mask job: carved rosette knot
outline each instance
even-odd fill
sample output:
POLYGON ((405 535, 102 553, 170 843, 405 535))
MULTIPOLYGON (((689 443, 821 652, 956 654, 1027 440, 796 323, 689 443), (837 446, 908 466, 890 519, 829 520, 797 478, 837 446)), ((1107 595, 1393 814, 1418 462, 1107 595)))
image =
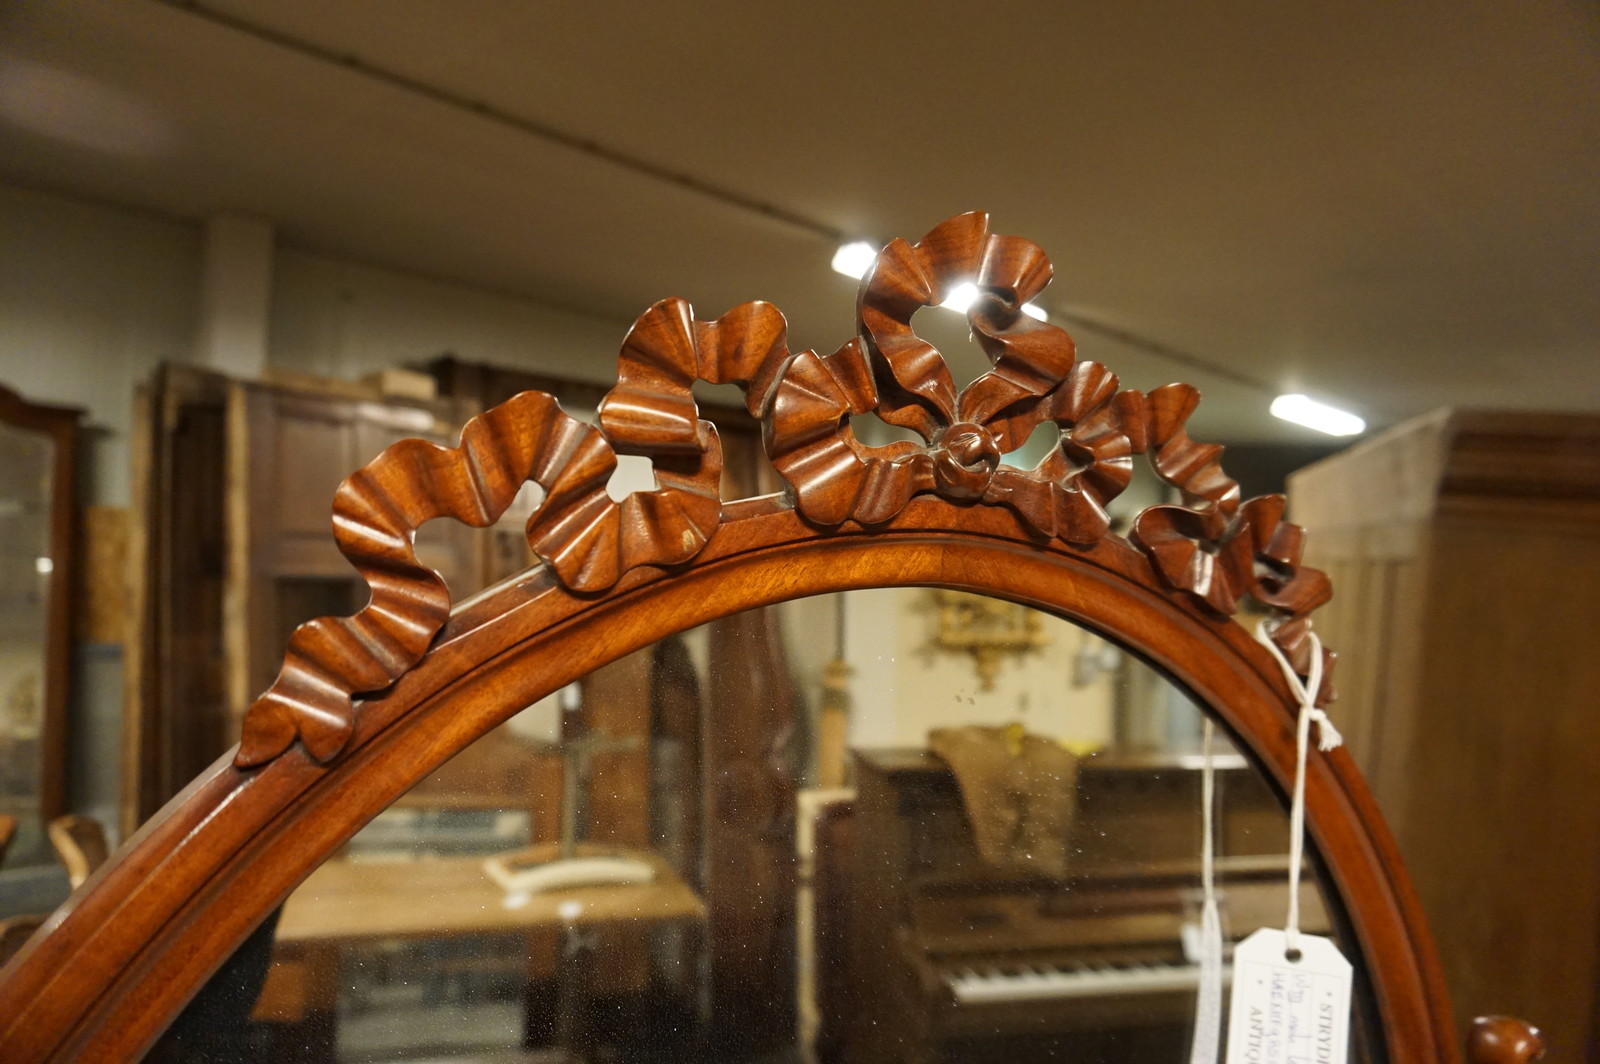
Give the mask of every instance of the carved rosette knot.
MULTIPOLYGON (((1128 486, 1134 455, 1145 454, 1160 477, 1179 489, 1180 501, 1138 514, 1130 537, 1165 585, 1225 617, 1249 594, 1276 611, 1275 637, 1302 674, 1309 672, 1308 614, 1332 594, 1325 575, 1300 566, 1301 531, 1284 520, 1281 496, 1245 501, 1218 463, 1221 447, 1191 441, 1184 426, 1200 397, 1188 384, 1121 392, 1116 376, 1096 362, 1078 360, 1069 334, 1022 311, 1052 278, 1051 262, 1031 240, 990 233, 986 214, 950 218, 914 244, 897 239, 884 248, 857 293, 856 336, 830 354, 789 351, 784 316, 768 302, 746 302, 714 321, 699 321, 681 298, 658 302, 639 318, 622 342, 617 384, 599 406, 599 429, 564 414, 551 396, 527 392, 469 422, 454 450, 414 440, 395 445, 340 486, 334 505, 335 540, 373 590, 370 604, 353 617, 315 619, 294 632, 278 680, 249 708, 236 763, 258 765, 301 741, 313 759, 325 763, 345 748, 355 723, 355 696, 388 687, 422 658, 446 621, 452 600, 440 577, 417 562, 412 537, 422 522, 445 515, 479 527, 496 521, 526 480, 546 490, 525 531, 533 551, 565 587, 577 593, 603 593, 635 566, 684 564, 700 553, 721 522, 721 443, 692 396, 696 381, 740 386, 748 412, 761 421, 767 455, 788 484, 795 511, 820 529, 887 524, 918 494, 932 493, 961 505, 1004 505, 1034 537, 1089 549, 1109 533, 1108 503, 1128 486), (912 318, 966 282, 978 288, 967 318, 991 368, 959 391, 939 351, 914 332, 912 318), (651 458, 657 487, 614 502, 605 490, 620 453, 651 458), (922 439, 869 447, 856 436, 850 419, 869 413, 922 439), (1033 469, 1004 463, 1045 422, 1056 426, 1059 441, 1033 469)), ((1318 701, 1332 699, 1331 680, 1325 680, 1318 701)))
POLYGON ((962 500, 982 498, 987 490, 1000 461, 1001 453, 994 439, 984 428, 968 423, 957 423, 944 433, 941 446, 934 459, 934 479, 937 492, 948 498, 962 500))

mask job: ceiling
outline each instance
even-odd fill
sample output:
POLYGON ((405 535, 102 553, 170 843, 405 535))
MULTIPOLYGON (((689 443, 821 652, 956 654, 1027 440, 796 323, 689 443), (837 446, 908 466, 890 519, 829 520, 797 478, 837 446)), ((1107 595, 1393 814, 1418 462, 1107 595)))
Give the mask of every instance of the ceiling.
MULTIPOLYGON (((500 0, 8 0, 0 16, 0 179, 189 218, 240 210, 269 218, 286 244, 451 279, 615 318, 621 326, 658 297, 684 295, 707 317, 750 298, 769 298, 788 314, 794 344, 831 349, 849 336, 854 285, 827 267, 838 237, 915 238, 951 213, 988 209, 998 230, 1032 237, 1054 258, 1057 279, 1041 300, 1093 356, 1139 388, 1187 378, 1208 393, 1196 430, 1224 440, 1310 440, 1264 413, 1271 394, 1295 389, 1340 403, 1379 426, 1445 404, 1600 410, 1600 16, 1578 0, 1475 2, 1211 3, 891 2, 682 0, 670 5, 500 0)), ((930 310, 947 342, 966 349, 956 316, 930 310)))

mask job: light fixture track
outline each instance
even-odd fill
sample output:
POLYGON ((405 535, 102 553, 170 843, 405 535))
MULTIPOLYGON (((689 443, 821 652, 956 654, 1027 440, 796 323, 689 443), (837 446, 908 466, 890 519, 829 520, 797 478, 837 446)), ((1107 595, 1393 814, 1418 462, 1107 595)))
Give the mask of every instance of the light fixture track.
POLYGON ((837 244, 845 238, 843 230, 772 203, 650 161, 549 124, 509 112, 485 101, 459 94, 402 73, 372 64, 352 53, 344 53, 247 20, 195 0, 151 0, 161 4, 296 53, 350 71, 428 99, 439 104, 553 143, 568 149, 785 224, 837 244))
MULTIPOLYGON (((852 239, 848 233, 821 220, 651 161, 588 138, 374 64, 354 54, 341 52, 248 20, 196 0, 150 0, 318 61, 342 68, 424 98, 650 178, 676 186, 721 203, 784 224, 837 245, 852 239)), ((1048 307, 1052 319, 1173 363, 1275 397, 1279 390, 1269 383, 1219 363, 1086 316, 1048 307)))

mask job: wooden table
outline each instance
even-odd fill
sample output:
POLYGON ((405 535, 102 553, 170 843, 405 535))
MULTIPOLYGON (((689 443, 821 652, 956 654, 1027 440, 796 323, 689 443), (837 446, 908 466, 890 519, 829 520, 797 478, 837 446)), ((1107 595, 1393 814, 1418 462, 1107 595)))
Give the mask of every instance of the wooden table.
POLYGON ((341 949, 357 943, 410 938, 444 938, 482 934, 526 932, 705 919, 705 907, 699 896, 657 855, 640 855, 654 866, 657 877, 650 883, 582 887, 527 896, 526 902, 508 909, 505 892, 487 875, 482 858, 426 858, 414 860, 330 860, 313 872, 285 903, 276 932, 273 965, 253 1013, 253 1019, 322 1025, 331 1055, 341 949))
POLYGON ((506 893, 488 877, 480 858, 438 858, 398 861, 330 860, 313 872, 286 902, 275 937, 279 944, 346 943, 364 940, 416 937, 443 937, 569 926, 585 927, 636 922, 656 923, 684 919, 704 919, 704 903, 661 858, 652 855, 646 858, 655 867, 656 879, 649 883, 583 887, 532 895, 518 908, 505 907, 506 893))

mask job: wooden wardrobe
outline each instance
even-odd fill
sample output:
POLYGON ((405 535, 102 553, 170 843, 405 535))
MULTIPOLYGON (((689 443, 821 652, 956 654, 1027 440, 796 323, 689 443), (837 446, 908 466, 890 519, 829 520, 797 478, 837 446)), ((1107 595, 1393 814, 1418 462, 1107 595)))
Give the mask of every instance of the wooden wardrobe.
POLYGON ((1329 644, 1341 648, 1336 716, 1396 835, 1437 939, 1460 1024, 1492 1007, 1513 1010, 1545 1030, 1556 1060, 1600 1059, 1600 566, 1600 417, 1445 410, 1417 419, 1300 471, 1288 481, 1293 520, 1309 528, 1307 561, 1327 571, 1340 592, 1318 617, 1329 644))

